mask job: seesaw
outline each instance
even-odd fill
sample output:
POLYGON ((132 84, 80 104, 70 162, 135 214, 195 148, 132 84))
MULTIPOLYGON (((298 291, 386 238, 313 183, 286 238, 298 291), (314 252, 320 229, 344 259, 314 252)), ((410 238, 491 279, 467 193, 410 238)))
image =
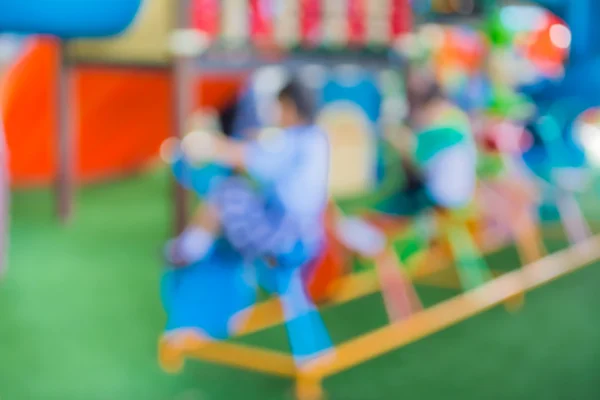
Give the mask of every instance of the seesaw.
MULTIPOLYGON (((165 337, 160 340, 159 356, 162 367, 167 371, 176 372, 182 368, 186 358, 196 359, 269 374, 295 379, 297 384, 297 395, 299 399, 319 399, 323 394, 322 381, 326 378, 354 367, 446 328, 485 311, 522 293, 539 287, 553 280, 583 268, 600 259, 600 236, 594 236, 570 248, 545 257, 518 270, 504 274, 474 289, 418 313, 403 321, 396 322, 337 346, 334 354, 315 359, 299 369, 291 356, 283 353, 227 342, 205 342, 190 334, 177 338, 165 337)), ((271 326, 276 322, 272 318, 260 319, 277 313, 277 301, 269 300, 256 308, 255 315, 246 327, 240 331, 241 336, 271 326)), ((340 304, 353 298, 362 290, 363 295, 377 290, 363 283, 355 284, 355 289, 349 289, 331 304, 340 304)), ((355 278, 355 282, 367 282, 366 278, 355 278)), ((353 286, 349 280, 348 287, 353 286)))
MULTIPOLYGON (((296 378, 298 382, 298 399, 320 398, 320 380, 331 375, 383 353, 392 350, 453 323, 447 320, 445 325, 424 325, 421 331, 409 324, 407 329, 413 333, 402 341, 396 341, 386 344, 378 339, 387 332, 397 332, 399 322, 339 346, 334 354, 333 364, 320 364, 328 362, 329 358, 318 359, 303 368, 299 368, 293 357, 283 353, 222 341, 203 341, 200 337, 189 331, 164 336, 160 341, 159 354, 161 364, 166 371, 175 372, 182 368, 185 358, 197 359, 275 375, 296 378)), ((442 274, 451 263, 452 255, 448 247, 440 246, 431 249, 424 258, 419 258, 419 266, 410 270, 411 279, 417 284, 459 289, 461 284, 456 274, 442 274)), ((348 302, 361 297, 378 292, 380 287, 376 269, 343 276, 330 290, 328 301, 321 307, 330 307, 348 302)), ((246 310, 249 316, 237 331, 237 335, 241 336, 260 331, 284 322, 285 318, 281 303, 278 298, 272 298, 246 310)), ((438 309, 437 306, 410 316, 406 321, 421 321, 422 315, 428 315, 438 309)), ((456 322, 478 312, 471 307, 457 313, 456 322)), ((510 300, 511 296, 520 294, 523 290, 518 287, 497 302, 510 300)), ((490 306, 483 304, 481 311, 490 306)))
MULTIPOLYGON (((159 353, 161 364, 167 371, 176 372, 182 368, 186 358, 193 358, 271 374, 296 378, 299 399, 319 398, 322 394, 320 387, 322 380, 327 377, 451 325, 501 302, 507 302, 531 288, 541 285, 544 281, 534 284, 520 279, 527 279, 527 267, 518 273, 522 275, 509 274, 517 284, 507 289, 506 284, 496 288, 495 282, 505 282, 505 277, 492 279, 500 273, 491 270, 487 275, 474 263, 458 266, 456 273, 441 275, 455 258, 460 262, 461 254, 456 253, 457 244, 452 242, 454 236, 474 236, 476 246, 470 245, 470 251, 475 247, 486 250, 486 240, 477 243, 478 224, 471 228, 469 219, 450 214, 439 213, 445 242, 442 241, 413 261, 417 266, 412 265, 406 272, 414 283, 457 289, 468 288, 466 293, 439 305, 413 314, 393 322, 388 326, 338 346, 334 352, 300 364, 292 355, 225 341, 230 333, 234 336, 241 336, 259 331, 285 322, 289 329, 290 319, 285 310, 285 302, 276 297, 246 308, 239 306, 245 303, 240 301, 228 315, 245 316, 237 326, 222 336, 210 335, 217 340, 206 340, 193 329, 173 330, 164 335, 160 342, 159 353), (472 300, 473 292, 482 297, 483 289, 501 293, 492 297, 494 301, 485 301, 480 304, 472 300), (436 321, 439 313, 446 313, 436 321), (404 328, 407 333, 398 334, 404 328)), ((332 307, 380 291, 382 287, 379 274, 380 264, 371 270, 342 276, 337 279, 330 279, 331 285, 326 287, 326 302, 321 307, 332 307)), ((228 299, 226 289, 235 294, 237 285, 233 284, 219 290, 220 299, 228 299)), ((204 302, 203 312, 209 312, 221 302, 214 300, 204 302)), ((253 304, 249 285, 242 285, 247 296, 248 305, 253 304)), ((221 269, 221 273, 231 274, 233 270, 228 268, 221 269)), ((238 269, 239 260, 232 260, 232 266, 238 269)), ((204 289, 216 292, 204 283, 204 289)), ((207 271, 210 269, 200 267, 197 271, 207 271)), ((200 188, 197 184, 191 183, 192 188, 200 188)), ((232 279, 227 278, 224 282, 232 283, 232 279)), ((384 300, 387 294, 382 290, 384 300)), ((402 230, 401 225, 394 228, 402 230)))

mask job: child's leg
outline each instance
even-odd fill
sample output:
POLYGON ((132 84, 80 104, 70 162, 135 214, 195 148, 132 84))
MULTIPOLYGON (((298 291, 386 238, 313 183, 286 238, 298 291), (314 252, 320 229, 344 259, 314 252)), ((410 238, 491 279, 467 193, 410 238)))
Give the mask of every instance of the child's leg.
POLYGON ((173 265, 188 265, 198 261, 204 258, 209 254, 213 247, 214 242, 220 228, 220 225, 217 211, 212 204, 208 203, 199 206, 194 215, 187 229, 176 238, 170 241, 167 245, 167 258, 173 265))
POLYGON ((407 318, 417 310, 421 308, 420 302, 411 281, 406 275, 394 251, 388 248, 387 238, 379 229, 360 219, 348 217, 340 217, 337 228, 337 236, 347 247, 375 261, 375 267, 379 280, 384 302, 390 321, 395 321, 407 318))
POLYGON ((177 265, 186 265, 205 257, 211 249, 216 236, 223 230, 224 235, 229 241, 245 258, 250 259, 268 250, 269 245, 277 230, 279 221, 273 221, 260 194, 256 192, 245 178, 239 177, 230 177, 214 185, 209 192, 205 202, 198 208, 192 219, 190 226, 176 239, 168 246, 168 253, 177 265))
POLYGON ((192 218, 190 225, 194 227, 200 228, 205 231, 215 235, 219 233, 221 227, 218 210, 217 206, 209 202, 206 202, 198 207, 192 218))
POLYGON ((285 212, 277 213, 267 202, 263 195, 253 188, 245 178, 237 177, 221 182, 216 189, 210 201, 216 211, 217 221, 222 228, 224 235, 232 245, 238 251, 247 259, 252 259, 269 255, 276 255, 278 250, 275 244, 282 241, 281 235, 285 233, 280 229, 284 226, 285 212))
POLYGON ((294 269, 290 268, 273 269, 273 272, 276 276, 277 288, 281 301, 285 317, 285 323, 291 350, 297 364, 300 365, 333 350, 333 345, 319 312, 306 293, 299 268, 294 269))
POLYGON ((300 242, 298 232, 293 222, 287 219, 284 212, 271 204, 243 178, 234 178, 220 184, 211 202, 218 207, 219 220, 225 235, 232 245, 248 259, 272 257, 277 260, 277 264, 263 270, 262 274, 270 279, 274 285, 274 289, 280 297, 286 321, 286 325, 290 346, 297 363, 302 363, 332 349, 333 345, 318 310, 306 293, 302 276, 307 251, 300 242))

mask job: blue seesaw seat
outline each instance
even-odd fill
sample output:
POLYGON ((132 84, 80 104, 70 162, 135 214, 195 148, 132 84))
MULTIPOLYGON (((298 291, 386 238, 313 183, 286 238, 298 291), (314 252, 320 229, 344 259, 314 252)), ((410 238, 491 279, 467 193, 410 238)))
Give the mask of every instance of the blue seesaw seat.
POLYGON ((1 0, 0 5, 0 32, 7 32, 27 34, 43 34, 56 36, 65 39, 105 37, 117 35, 122 32, 131 24, 140 8, 142 0, 1 0))
POLYGON ((237 313, 253 305, 256 301, 256 287, 250 270, 244 266, 243 260, 230 247, 227 242, 219 240, 214 251, 206 259, 182 269, 176 270, 167 270, 163 276, 161 289, 163 305, 168 315, 167 332, 175 331, 180 329, 201 331, 204 335, 216 340, 224 340, 235 334, 234 318, 237 313))

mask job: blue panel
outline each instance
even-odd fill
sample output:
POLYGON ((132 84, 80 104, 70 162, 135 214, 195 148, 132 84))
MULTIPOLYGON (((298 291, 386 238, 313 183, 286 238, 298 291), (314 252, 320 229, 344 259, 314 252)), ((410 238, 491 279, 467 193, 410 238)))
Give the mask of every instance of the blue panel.
POLYGON ((370 121, 375 124, 379 120, 382 96, 377 86, 377 84, 373 78, 367 74, 362 77, 356 79, 356 82, 349 84, 335 77, 327 82, 323 88, 322 99, 323 105, 325 105, 339 101, 347 101, 353 103, 364 110, 370 121))
POLYGON ((65 39, 91 37, 105 37, 119 34, 131 24, 140 7, 142 0, 0 0, 0 32, 11 32, 29 34, 45 34, 54 35, 65 39))
MULTIPOLYGON (((372 131, 375 133, 373 140, 377 140, 378 130, 377 122, 379 121, 381 107, 383 100, 383 96, 377 85, 376 79, 372 74, 366 73, 362 73, 354 79, 346 79, 335 75, 331 76, 322 88, 321 97, 321 106, 324 107, 337 102, 347 102, 354 105, 363 111, 365 116, 371 124, 372 131)), ((375 170, 375 174, 374 178, 381 179, 383 172, 383 164, 381 153, 381 149, 378 148, 378 163, 374 166, 375 170)))

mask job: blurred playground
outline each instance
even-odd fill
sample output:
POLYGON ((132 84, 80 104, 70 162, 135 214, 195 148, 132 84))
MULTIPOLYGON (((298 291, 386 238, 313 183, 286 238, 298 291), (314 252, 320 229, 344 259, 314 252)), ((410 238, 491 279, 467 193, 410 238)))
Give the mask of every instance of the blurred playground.
POLYGON ((526 1, 292 0, 273 3, 261 0, 52 0, 34 7, 21 0, 0 1, 0 400, 235 400, 365 400, 600 399, 600 325, 598 321, 600 269, 600 181, 600 79, 596 16, 600 16, 600 4, 593 1, 526 1), (310 208, 312 192, 322 195, 310 208))

